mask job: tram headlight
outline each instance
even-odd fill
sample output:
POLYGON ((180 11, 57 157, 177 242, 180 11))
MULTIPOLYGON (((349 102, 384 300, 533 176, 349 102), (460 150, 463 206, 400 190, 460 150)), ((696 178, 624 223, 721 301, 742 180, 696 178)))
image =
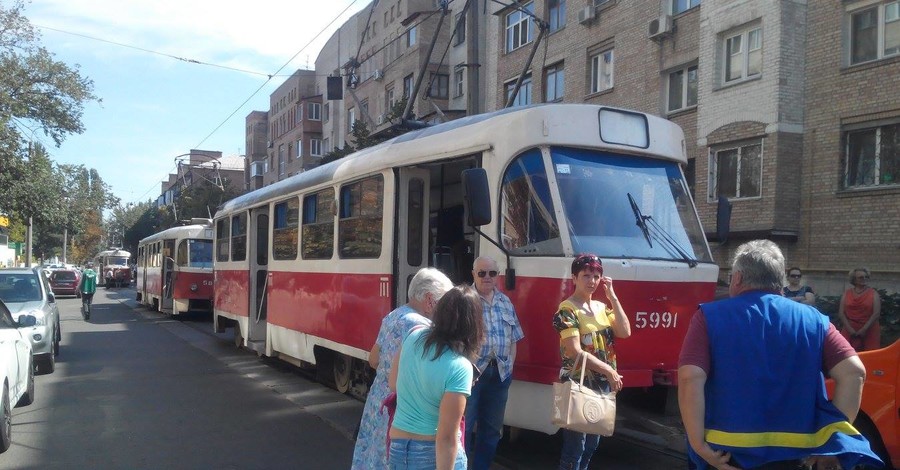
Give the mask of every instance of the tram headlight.
POLYGON ((198 289, 198 287, 196 283, 193 283, 190 285, 190 289, 192 292, 196 292, 198 289))

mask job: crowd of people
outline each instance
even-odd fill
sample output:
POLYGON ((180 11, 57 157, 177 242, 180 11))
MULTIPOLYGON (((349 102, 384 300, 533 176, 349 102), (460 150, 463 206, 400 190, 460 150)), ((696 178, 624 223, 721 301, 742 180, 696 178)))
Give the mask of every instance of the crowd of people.
MULTIPOLYGON (((864 437, 850 425, 858 412, 865 370, 856 352, 879 347, 880 297, 868 284, 870 273, 865 267, 852 270, 849 276, 850 287, 841 298, 837 327, 817 309, 814 289, 802 283, 802 271, 795 266, 785 270, 785 257, 771 241, 757 240, 738 246, 732 266, 728 299, 701 304, 692 319, 679 356, 679 404, 688 442, 690 468, 735 470, 740 468, 771 469, 816 468, 825 470, 850 469, 859 464, 880 465, 864 437), (824 389, 824 375, 835 380, 834 394, 830 401, 824 389), (793 436, 787 445, 776 437, 788 432, 793 436)), ((352 469, 489 469, 502 434, 504 413, 516 358, 516 343, 525 337, 511 300, 497 287, 498 262, 483 255, 473 262, 473 284, 455 286, 439 269, 422 268, 409 283, 408 302, 385 316, 368 359, 376 374, 364 408, 353 457, 352 469)), ((578 380, 584 363, 584 385, 600 393, 616 393, 623 388, 623 378, 617 371, 616 342, 632 335, 628 317, 598 256, 582 253, 571 262, 572 294, 547 316, 559 339, 561 381, 578 380)), ((600 436, 563 429, 559 470, 587 469, 600 441, 600 436)))

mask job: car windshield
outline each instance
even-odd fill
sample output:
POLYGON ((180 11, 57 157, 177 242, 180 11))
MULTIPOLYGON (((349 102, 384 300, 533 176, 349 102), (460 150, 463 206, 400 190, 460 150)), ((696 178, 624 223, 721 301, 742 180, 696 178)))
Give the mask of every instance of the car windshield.
POLYGON ((51 275, 51 281, 72 281, 76 279, 76 274, 72 271, 54 271, 51 275))
POLYGON ((712 262, 709 250, 681 171, 675 162, 596 151, 566 148, 551 148, 552 160, 574 251, 578 253, 590 252, 603 257, 617 257, 679 260, 689 262, 712 262))
POLYGON ((33 301, 37 301, 41 300, 41 291, 39 285, 39 279, 35 274, 21 273, 0 273, 0 298, 6 303, 12 303, 33 301))

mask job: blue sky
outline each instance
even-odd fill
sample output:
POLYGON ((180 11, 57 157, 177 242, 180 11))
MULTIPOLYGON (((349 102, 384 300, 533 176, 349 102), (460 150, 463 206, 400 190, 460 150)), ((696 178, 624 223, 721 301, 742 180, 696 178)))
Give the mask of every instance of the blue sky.
POLYGON ((44 142, 56 163, 79 163, 96 169, 124 204, 155 199, 159 194, 161 181, 176 170, 175 157, 195 149, 223 151, 223 155, 244 155, 244 120, 249 111, 269 109, 269 94, 298 68, 313 68, 318 52, 337 28, 366 5, 370 0, 298 1, 259 0, 238 4, 208 0, 34 0, 25 6, 25 15, 41 34, 41 43, 59 60, 80 68, 80 73, 94 81, 94 92, 103 102, 86 104, 83 117, 85 133, 71 136, 57 149, 51 140, 39 134, 34 139, 44 142), (287 66, 266 84, 267 78, 288 62, 287 66), (202 65, 176 59, 171 56, 212 64, 202 65))

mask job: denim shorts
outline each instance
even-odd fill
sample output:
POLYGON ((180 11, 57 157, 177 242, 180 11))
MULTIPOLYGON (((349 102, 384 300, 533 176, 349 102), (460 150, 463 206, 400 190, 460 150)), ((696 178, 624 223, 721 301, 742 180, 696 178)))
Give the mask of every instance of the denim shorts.
MULTIPOLYGON (((430 470, 436 468, 436 445, 434 441, 429 441, 406 439, 391 439, 391 443, 389 453, 389 468, 392 470, 430 470)), ((454 466, 454 470, 466 470, 467 466, 467 460, 464 448, 460 443, 457 454, 454 466)))

